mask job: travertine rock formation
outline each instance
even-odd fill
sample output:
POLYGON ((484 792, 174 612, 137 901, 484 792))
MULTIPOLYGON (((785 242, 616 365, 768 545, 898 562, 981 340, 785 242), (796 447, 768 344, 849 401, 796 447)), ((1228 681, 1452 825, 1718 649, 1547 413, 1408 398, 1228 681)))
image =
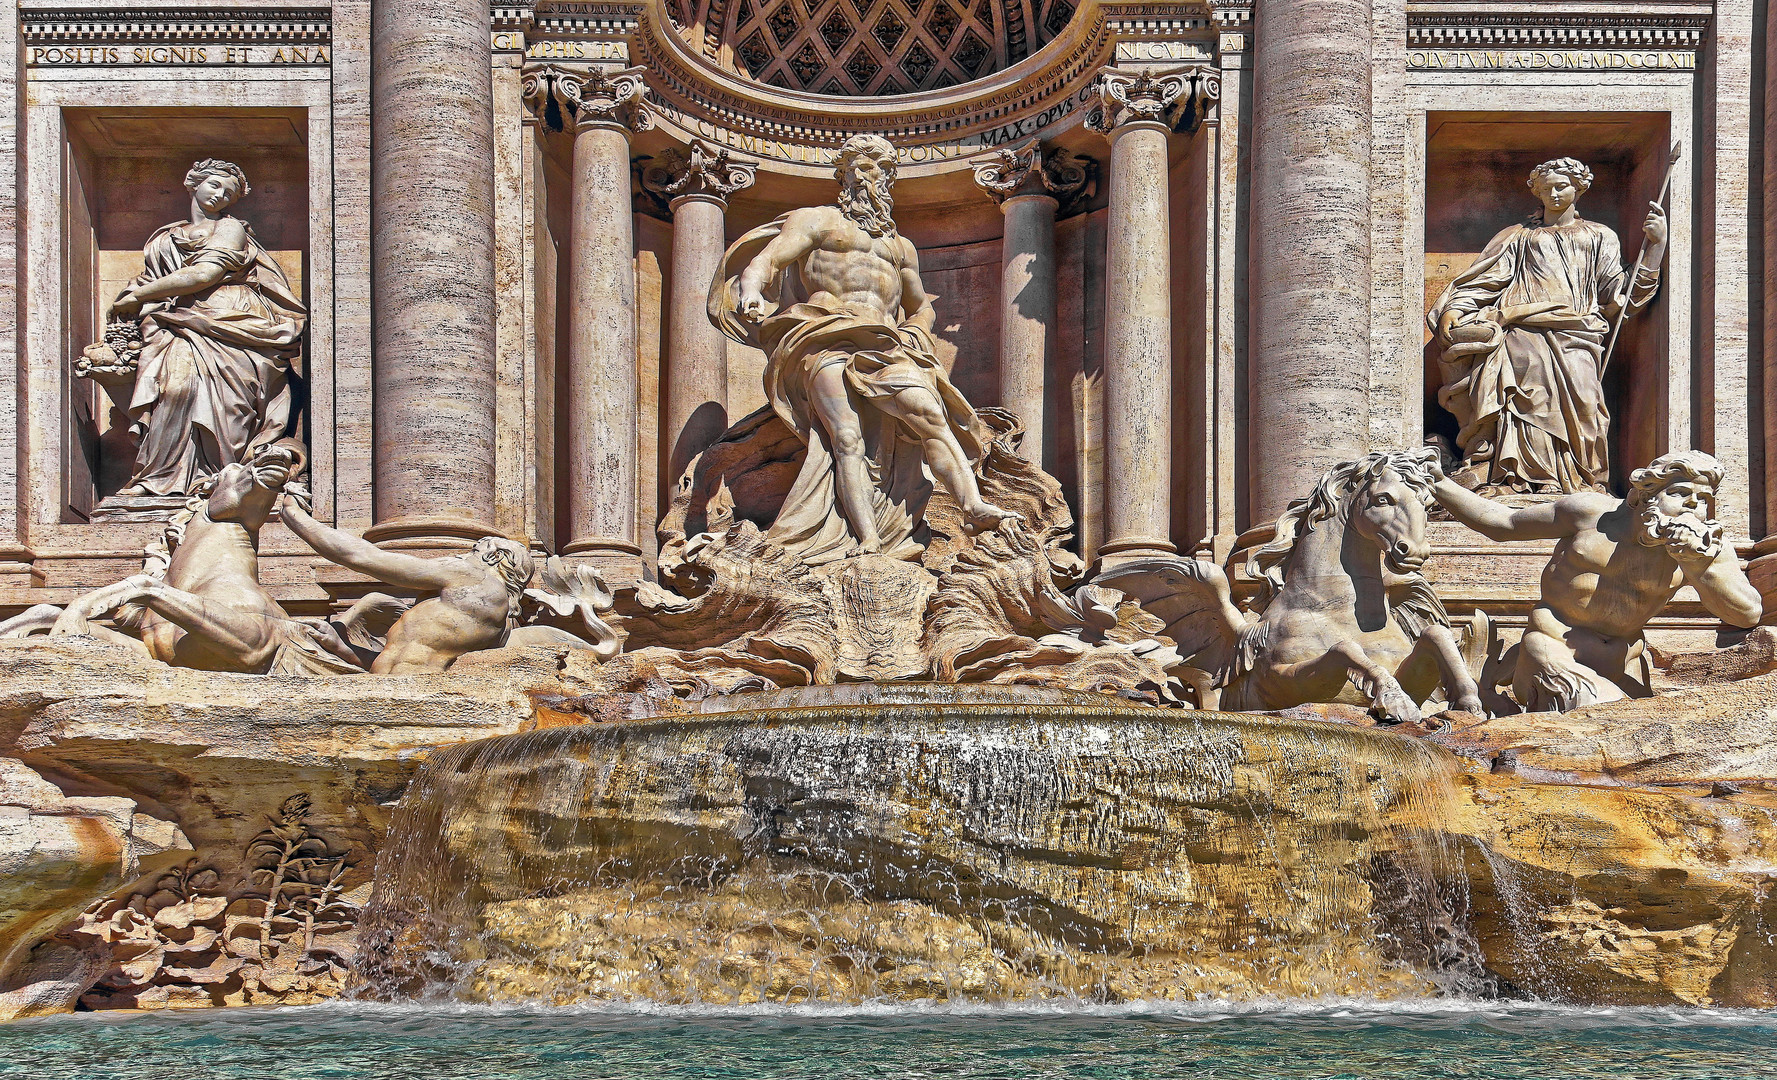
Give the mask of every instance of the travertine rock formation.
MULTIPOLYGON (((586 651, 544 648, 499 651, 434 676, 308 678, 214 673, 169 667, 87 637, 0 641, 0 864, 7 872, 0 888, 0 986, 0 1010, 70 1008, 93 980, 53 995, 36 983, 75 984, 57 972, 18 972, 33 944, 66 927, 81 948, 109 943, 117 956, 93 976, 121 973, 103 1005, 219 1004, 229 1000, 304 1000, 338 990, 298 985, 294 962, 243 999, 240 975, 205 962, 205 977, 161 977, 194 959, 245 960, 245 955, 220 956, 242 919, 258 925, 265 911, 237 901, 270 896, 265 829, 298 827, 319 841, 295 857, 342 861, 328 897, 361 904, 390 809, 429 748, 514 731, 533 721, 532 695, 577 694, 622 686, 621 663, 606 673, 586 651), (83 909, 113 895, 119 899, 80 925, 83 909), (292 798, 301 798, 302 812, 292 819, 292 798)), ((297 922, 269 927, 264 959, 276 959, 273 938, 303 937, 297 922)), ((342 965, 349 945, 332 951, 342 965)))
POLYGON ((364 923, 366 978, 386 995, 437 989, 483 999, 731 1001, 913 997, 1013 999, 1075 995, 1117 1000, 1219 994, 1424 993, 1464 961, 1432 881, 1438 850, 1415 842, 1452 813, 1449 756, 1403 735, 1265 718, 1162 711, 1098 695, 1021 688, 860 685, 728 698, 709 715, 537 731, 455 748, 433 758, 395 822, 376 900, 364 923))
MULTIPOLYGON (((1139 996, 1334 992, 1418 993, 1454 976, 1583 1001, 1769 1003, 1773 998, 1771 883, 1777 832, 1770 740, 1777 674, 1596 707, 1571 716, 1445 717, 1430 742, 1314 721, 1373 724, 1359 708, 1316 705, 1297 721, 1155 709, 1107 696, 1007 687, 834 686, 778 693, 776 727, 695 715, 747 700, 686 702, 645 662, 539 648, 478 654, 435 676, 305 678, 205 673, 156 665, 87 639, 0 643, 0 704, 9 864, 34 877, 6 914, 6 1010, 183 1006, 316 1000, 339 992, 395 803, 433 749, 513 734, 447 751, 451 781, 482 792, 417 805, 469 816, 417 881, 390 869, 384 908, 438 903, 437 885, 474 909, 469 996, 768 998, 1139 996), (922 702, 867 719, 871 700, 922 702)), ((371 938, 384 961, 430 938, 395 918, 371 938)), ((445 974, 393 964, 403 978, 445 974)))
POLYGON ((19 760, 0 757, 0 1019, 69 1010, 83 989, 79 972, 96 977, 103 961, 52 954, 78 951, 50 944, 33 957, 33 946, 77 918, 92 901, 186 857, 191 847, 177 826, 141 809, 131 798, 102 795, 70 795, 19 760))
POLYGON ((1462 778, 1464 815, 1451 829, 1461 836, 1471 891, 1472 924, 1490 972, 1535 996, 1574 1003, 1701 1004, 1759 1007, 1777 1006, 1777 903, 1772 889, 1777 858, 1777 792, 1766 789, 1712 798, 1707 787, 1669 790, 1533 782, 1509 775, 1470 774, 1462 778))

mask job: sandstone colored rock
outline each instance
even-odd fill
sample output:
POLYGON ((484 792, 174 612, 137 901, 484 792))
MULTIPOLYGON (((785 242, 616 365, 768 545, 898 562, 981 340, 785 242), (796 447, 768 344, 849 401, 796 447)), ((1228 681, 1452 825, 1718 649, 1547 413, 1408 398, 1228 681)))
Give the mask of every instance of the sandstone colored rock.
POLYGON ((1490 972, 1541 998, 1578 1003, 1720 1005, 1767 1008, 1777 1004, 1777 903, 1772 890, 1777 868, 1777 798, 1768 793, 1733 800, 1614 787, 1532 783, 1508 776, 1469 775, 1462 777, 1464 815, 1450 827, 1460 837, 1470 884, 1472 924, 1490 972))
POLYGON ((1681 691, 1653 698, 1622 700, 1580 708, 1565 714, 1529 713, 1486 720, 1473 718, 1453 723, 1433 737, 1436 742, 1489 768, 1510 770, 1541 779, 1640 785, 1703 785, 1718 781, 1777 780, 1777 675, 1764 675, 1739 682, 1681 691))
POLYGON ((88 965, 43 955, 26 962, 35 944, 73 921, 91 902, 185 856, 191 847, 176 825, 139 811, 137 803, 129 798, 69 795, 18 760, 0 757, 0 1019, 72 1010, 88 965))
MULTIPOLYGON (((36 943, 73 924, 94 901, 139 890, 147 909, 154 907, 158 875, 191 861, 178 876, 208 870, 220 894, 253 882, 255 841, 293 796, 306 798, 306 819, 347 867, 336 892, 366 891, 389 810, 431 748, 519 730, 535 721, 531 693, 546 697, 608 689, 623 663, 606 672, 591 657, 544 647, 483 653, 438 676, 252 676, 174 668, 86 637, 0 641, 0 860, 0 979, 6 979, 36 943)), ((43 1010, 46 994, 10 982, 0 982, 0 1009, 43 1010)), ((144 979, 139 1005, 217 1004, 144 979)), ((107 936, 129 948, 152 949, 167 943, 131 942, 123 932, 107 936)), ((54 1008, 71 1008, 85 985, 54 998, 54 1008)), ((182 967, 182 958, 157 956, 154 966, 182 967)), ((192 944, 186 927, 174 927, 181 947, 192 944)), ((50 982, 75 983, 56 973, 50 982)))
POLYGON ((442 751, 426 768, 394 823, 378 895, 363 924, 363 968, 375 990, 395 996, 431 988, 476 999, 859 1000, 870 996, 1012 999, 1347 993, 1413 994, 1465 973, 1435 893, 1436 852, 1417 841, 1453 813, 1452 758, 1407 736, 1317 723, 1152 709, 1100 695, 1016 688, 860 684, 728 699, 709 715, 537 731, 442 751))

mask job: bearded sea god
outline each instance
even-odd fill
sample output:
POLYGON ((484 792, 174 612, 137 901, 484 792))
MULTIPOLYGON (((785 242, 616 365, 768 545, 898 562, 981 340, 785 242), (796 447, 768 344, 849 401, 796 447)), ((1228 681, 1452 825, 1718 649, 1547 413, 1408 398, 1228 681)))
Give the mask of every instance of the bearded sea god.
POLYGON ((842 186, 837 205, 797 209, 744 236, 728 250, 711 288, 710 315, 729 337, 766 352, 765 390, 773 409, 807 446, 807 455, 767 537, 812 566, 873 552, 910 560, 923 550, 917 538, 931 486, 926 469, 954 496, 970 528, 987 530, 1019 519, 983 499, 973 470, 988 441, 973 409, 948 378, 935 353, 934 308, 921 284, 915 247, 898 233, 891 217, 895 148, 878 136, 854 136, 839 151, 835 170, 842 186))
POLYGON ((1712 514, 1723 468, 1713 457, 1695 450, 1665 455, 1633 473, 1627 500, 1590 492, 1572 494, 1552 502, 1515 509, 1477 495, 1441 474, 1432 494, 1459 521, 1495 541, 1557 539, 1555 550, 1541 577, 1541 593, 1518 648, 1512 689, 1520 704, 1532 711, 1563 711, 1594 702, 1649 696, 1643 634, 1647 623, 1688 583, 1711 613, 1731 625, 1751 628, 1762 619, 1762 597, 1745 575, 1712 514))
POLYGON ((1641 271, 1630 282, 1617 235, 1609 227, 1580 217, 1575 202, 1592 186, 1593 172, 1574 158, 1561 158, 1538 165, 1527 182, 1542 206, 1538 216, 1497 233, 1473 264, 1448 285, 1427 316, 1441 349, 1442 386, 1437 400, 1457 418, 1462 461, 1454 479, 1484 493, 1605 491, 1609 478, 1607 438, 1610 419, 1602 382, 1611 323, 1621 314, 1645 308, 1656 291, 1669 230, 1662 209, 1653 203, 1643 223, 1647 244, 1641 271))

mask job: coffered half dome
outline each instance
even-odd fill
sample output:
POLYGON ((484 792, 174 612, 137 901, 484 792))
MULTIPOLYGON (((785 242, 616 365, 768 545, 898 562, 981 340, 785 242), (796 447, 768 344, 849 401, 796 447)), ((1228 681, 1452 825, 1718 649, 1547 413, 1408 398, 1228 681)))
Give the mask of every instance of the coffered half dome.
POLYGON ((689 44, 723 67, 754 82, 833 97, 888 96, 940 89, 973 81, 1020 62, 1059 34, 1074 16, 1079 0, 666 0, 668 15, 689 44))

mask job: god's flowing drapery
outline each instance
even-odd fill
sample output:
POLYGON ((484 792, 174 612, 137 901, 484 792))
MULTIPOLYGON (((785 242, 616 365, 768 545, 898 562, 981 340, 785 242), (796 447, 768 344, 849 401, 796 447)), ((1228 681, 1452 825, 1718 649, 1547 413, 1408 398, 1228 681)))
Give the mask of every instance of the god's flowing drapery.
MULTIPOLYGON (((789 303, 750 333, 735 317, 730 299, 723 327, 741 340, 753 340, 768 356, 764 379, 769 406, 808 447, 807 455, 767 537, 813 566, 853 555, 858 542, 841 509, 832 447, 809 396, 814 374, 829 364, 843 364, 846 387, 866 408, 859 410, 872 484, 871 504, 884 555, 913 559, 923 548, 915 538, 932 486, 919 445, 906 437, 893 417, 866 404, 917 386, 932 390, 944 405, 945 418, 972 462, 980 458, 985 446, 974 411, 950 381, 936 357, 933 335, 919 327, 896 327, 870 306, 789 303)), ((741 264, 779 232, 782 217, 740 238, 720 271, 726 280, 732 263, 741 264)), ((798 284, 793 281, 786 286, 793 296, 798 284)))
POLYGON ((709 314, 726 335, 766 352, 765 389, 771 408, 808 448, 802 466, 766 537, 811 566, 868 553, 913 560, 924 550, 919 535, 935 478, 947 486, 970 528, 995 528, 1018 517, 983 501, 973 471, 988 445, 980 420, 937 360, 931 302, 919 281, 916 252, 896 231, 890 213, 895 150, 879 137, 859 136, 845 143, 836 169, 842 184, 839 205, 796 210, 745 235, 728 250, 711 286, 709 314))

